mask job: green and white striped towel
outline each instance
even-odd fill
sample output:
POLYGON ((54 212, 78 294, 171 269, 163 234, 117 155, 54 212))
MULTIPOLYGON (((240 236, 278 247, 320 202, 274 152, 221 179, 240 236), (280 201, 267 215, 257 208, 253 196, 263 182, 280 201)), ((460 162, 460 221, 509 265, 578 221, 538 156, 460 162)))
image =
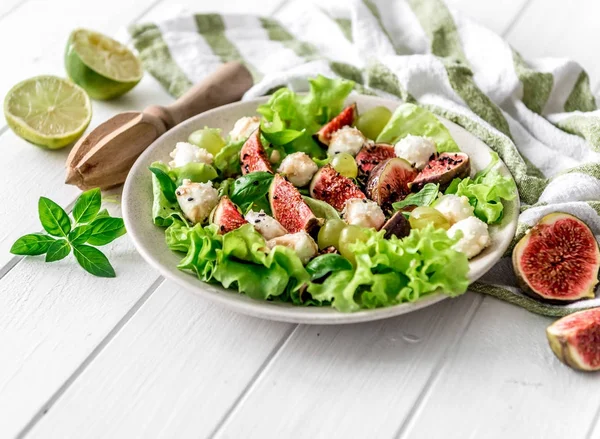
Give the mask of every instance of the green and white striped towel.
MULTIPOLYGON (((600 117, 587 75, 577 63, 564 59, 525 60, 499 36, 462 16, 439 0, 345 0, 308 2, 297 0, 288 2, 270 18, 247 15, 187 15, 155 23, 138 25, 129 30, 146 68, 172 95, 177 96, 226 61, 241 60, 250 68, 256 84, 244 97, 251 98, 266 94, 282 85, 300 91, 307 90, 307 78, 317 75, 338 76, 354 80, 358 92, 396 98, 418 103, 464 127, 497 151, 515 177, 522 201, 517 240, 541 217, 552 211, 562 211, 576 215, 587 223, 598 238, 600 233, 600 117)), ((498 297, 544 315, 559 316, 581 309, 600 305, 600 298, 563 306, 545 305, 526 297, 517 289, 509 253, 471 290, 498 297)))

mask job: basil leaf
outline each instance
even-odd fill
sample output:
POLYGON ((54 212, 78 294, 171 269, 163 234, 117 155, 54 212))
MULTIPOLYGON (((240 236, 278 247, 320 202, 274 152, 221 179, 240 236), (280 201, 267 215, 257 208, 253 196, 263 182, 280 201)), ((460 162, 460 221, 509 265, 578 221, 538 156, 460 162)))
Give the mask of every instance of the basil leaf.
POLYGON ((156 167, 151 166, 149 169, 156 177, 158 181, 161 190, 163 194, 168 201, 173 203, 177 201, 175 193, 176 189, 176 184, 166 172, 156 167))
POLYGON ((73 208, 73 217, 77 224, 81 224, 91 222, 97 215, 101 207, 101 192, 99 188, 95 188, 82 193, 77 200, 73 208))
POLYGON ((51 244, 55 241, 55 239, 47 235, 36 233, 34 234, 28 234, 21 237, 15 241, 10 250, 11 253, 17 255, 40 255, 46 253, 51 244))
POLYGON ((69 233, 68 238, 69 242, 74 245, 84 244, 88 240, 92 233, 92 228, 90 224, 86 225, 79 226, 74 229, 69 233))
POLYGON ((51 262, 60 260, 66 257, 70 252, 71 248, 66 239, 60 239, 53 242, 50 246, 46 254, 45 262, 51 262))
POLYGON ((395 210, 399 210, 405 207, 410 206, 430 206, 436 199, 438 195, 439 191, 439 184, 428 183, 417 193, 409 194, 404 200, 397 202, 392 205, 395 210))
POLYGON ((290 143, 302 136, 305 132, 305 128, 300 131, 291 129, 284 129, 282 123, 274 123, 267 127, 264 123, 261 123, 261 134, 270 144, 278 146, 282 146, 290 143))
POLYGON ((321 278, 330 273, 345 270, 352 270, 353 268, 351 263, 341 255, 331 253, 333 254, 325 254, 317 257, 310 261, 306 266, 306 270, 311 276, 311 280, 315 280, 321 278))
POLYGON ((102 209, 96 216, 96 218, 110 217, 110 215, 107 209, 102 209))
POLYGON ((340 219, 338 212, 330 205, 326 202, 305 196, 302 197, 311 210, 316 217, 326 219, 340 219))
POLYGON ((74 255, 80 266, 93 275, 101 277, 115 277, 116 275, 112 266, 105 255, 99 250, 93 247, 86 245, 78 245, 73 247, 74 255))
POLYGON ((271 173, 259 171, 242 176, 235 180, 231 194, 231 200, 236 204, 240 206, 249 204, 266 195, 268 191, 274 176, 271 173))
POLYGON ((65 211, 57 204, 53 201, 45 197, 40 197, 38 205, 39 216, 42 226, 50 235, 66 237, 71 229, 71 220, 65 211))
POLYGON ((87 243, 98 246, 107 244, 126 233, 123 220, 122 218, 97 218, 90 226, 90 235, 87 239, 87 243))

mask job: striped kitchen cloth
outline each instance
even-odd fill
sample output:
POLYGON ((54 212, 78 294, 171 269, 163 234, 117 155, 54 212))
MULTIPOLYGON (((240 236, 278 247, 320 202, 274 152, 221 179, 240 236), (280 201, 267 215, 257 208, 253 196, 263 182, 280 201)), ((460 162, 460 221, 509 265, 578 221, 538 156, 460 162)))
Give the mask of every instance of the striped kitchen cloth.
MULTIPOLYGON (((418 103, 462 126, 481 139, 500 155, 516 179, 522 203, 516 242, 541 217, 552 211, 569 212, 589 224, 598 240, 600 233, 600 117, 587 74, 576 62, 564 59, 525 60, 501 37, 450 9, 440 0, 346 0, 309 2, 301 0, 288 2, 271 17, 208 14, 183 16, 155 23, 137 25, 129 30, 145 67, 172 95, 178 96, 225 61, 239 60, 245 63, 254 76, 255 84, 244 98, 252 98, 266 94, 283 85, 298 91, 307 90, 307 79, 318 74, 354 80, 358 92, 418 103)), ((585 308, 600 306, 600 298, 563 306, 542 304, 523 295, 516 285, 509 252, 493 269, 469 289, 497 297, 544 315, 560 316, 585 308)))

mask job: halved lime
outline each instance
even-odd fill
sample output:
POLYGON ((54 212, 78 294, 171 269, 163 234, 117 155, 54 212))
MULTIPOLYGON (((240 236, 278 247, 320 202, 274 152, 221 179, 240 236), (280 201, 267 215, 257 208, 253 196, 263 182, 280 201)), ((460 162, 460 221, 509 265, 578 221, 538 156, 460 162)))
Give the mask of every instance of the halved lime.
POLYGON ((117 41, 100 33, 84 29, 77 29, 70 34, 65 55, 65 67, 70 78, 77 84, 84 88, 92 98, 103 100, 118 97, 131 89, 141 80, 143 72, 140 60, 125 46, 117 41))
POLYGON ((66 79, 53 76, 38 76, 23 81, 14 86, 7 94, 4 101, 4 112, 8 125, 17 135, 34 144, 51 149, 61 148, 75 141, 83 134, 91 119, 92 111, 89 97, 83 89, 66 79))

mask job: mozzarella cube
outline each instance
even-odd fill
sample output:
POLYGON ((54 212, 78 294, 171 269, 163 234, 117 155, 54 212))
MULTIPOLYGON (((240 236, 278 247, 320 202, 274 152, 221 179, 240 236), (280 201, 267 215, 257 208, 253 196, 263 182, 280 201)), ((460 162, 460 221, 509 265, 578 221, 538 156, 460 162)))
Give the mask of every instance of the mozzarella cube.
POLYGON ((489 245, 491 241, 488 229, 488 225, 473 215, 467 218, 462 220, 451 226, 447 233, 451 238, 455 238, 458 231, 462 231, 462 236, 459 240, 453 247, 454 249, 463 253, 470 259, 478 254, 489 245))
POLYGON ((280 166, 277 172, 284 174, 287 178, 294 186, 301 187, 306 186, 311 180, 314 175, 318 170, 318 166, 316 164, 308 155, 303 152, 296 152, 285 157, 280 166))
POLYGON ((396 156, 406 160, 419 170, 421 170, 426 166, 433 154, 436 154, 436 146, 434 141, 428 138, 419 136, 408 135, 395 144, 395 150, 396 156))
POLYGON ((245 216, 245 218, 267 241, 286 234, 288 233, 278 221, 264 212, 264 210, 257 212, 250 210, 245 216))
POLYGON ((247 139, 255 130, 259 128, 260 124, 260 118, 256 116, 250 117, 243 117, 236 121, 233 128, 229 134, 230 140, 235 142, 247 139))
POLYGON ((345 126, 333 133, 331 137, 328 149, 328 155, 331 156, 341 153, 347 153, 353 156, 356 156, 367 140, 365 136, 356 128, 349 126, 345 126))
POLYGON ((178 142, 175 147, 175 149, 170 153, 170 157, 174 159, 169 164, 170 167, 180 167, 192 163, 197 163, 212 164, 213 160, 213 155, 204 148, 202 148, 187 142, 178 142))
POLYGON ((357 226, 374 228, 378 230, 382 227, 386 219, 381 207, 373 201, 365 199, 354 198, 347 201, 344 208, 343 215, 344 219, 348 224, 357 226))
POLYGON ((312 237, 306 232, 303 231, 292 234, 288 234, 274 238, 268 241, 267 242, 267 246, 271 249, 278 245, 284 246, 294 250, 304 265, 305 265, 314 257, 318 254, 318 246, 312 237))
POLYGON ((440 197, 433 206, 437 210, 452 224, 456 223, 469 217, 474 215, 474 208, 469 203, 469 199, 465 196, 458 196, 451 194, 440 197))
POLYGON ((176 195, 178 203, 186 217, 193 223, 203 223, 208 217, 210 213, 218 203, 219 199, 217 190, 213 186, 211 181, 204 183, 192 183, 189 179, 185 179, 180 187, 176 191, 176 195))

